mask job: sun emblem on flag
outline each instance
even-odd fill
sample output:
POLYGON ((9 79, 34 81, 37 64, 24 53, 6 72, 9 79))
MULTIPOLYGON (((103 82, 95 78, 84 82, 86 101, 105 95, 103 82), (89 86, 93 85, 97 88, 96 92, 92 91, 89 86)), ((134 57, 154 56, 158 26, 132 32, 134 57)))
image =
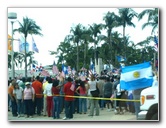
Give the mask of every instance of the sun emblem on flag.
POLYGON ((133 75, 135 78, 139 78, 140 77, 140 73, 137 71, 133 73, 133 75))

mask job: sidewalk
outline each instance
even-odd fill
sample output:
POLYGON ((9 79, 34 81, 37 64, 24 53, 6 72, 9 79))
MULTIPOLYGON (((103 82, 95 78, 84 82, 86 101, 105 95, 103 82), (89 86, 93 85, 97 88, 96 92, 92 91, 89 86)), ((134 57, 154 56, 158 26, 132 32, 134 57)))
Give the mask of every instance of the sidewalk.
POLYGON ((134 115, 128 112, 125 112, 124 115, 116 115, 115 116, 114 111, 110 111, 108 112, 105 107, 105 109, 104 110, 100 110, 100 115, 98 116, 94 116, 92 117, 88 116, 89 112, 89 108, 87 114, 75 114, 73 115, 73 119, 65 120, 62 119, 64 116, 65 115, 63 111, 60 115, 60 119, 54 119, 51 117, 46 117, 48 116, 44 117, 43 115, 41 116, 34 115, 33 118, 27 118, 23 117, 17 118, 19 117, 13 117, 11 112, 8 112, 8 121, 137 121, 136 119, 136 115, 134 115))

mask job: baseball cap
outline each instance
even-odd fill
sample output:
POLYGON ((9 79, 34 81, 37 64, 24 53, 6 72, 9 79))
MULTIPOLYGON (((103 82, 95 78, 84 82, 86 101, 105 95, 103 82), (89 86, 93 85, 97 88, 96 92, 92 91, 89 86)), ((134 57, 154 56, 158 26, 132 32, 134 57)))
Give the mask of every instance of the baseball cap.
POLYGON ((26 82, 25 85, 31 85, 31 83, 30 82, 26 82))

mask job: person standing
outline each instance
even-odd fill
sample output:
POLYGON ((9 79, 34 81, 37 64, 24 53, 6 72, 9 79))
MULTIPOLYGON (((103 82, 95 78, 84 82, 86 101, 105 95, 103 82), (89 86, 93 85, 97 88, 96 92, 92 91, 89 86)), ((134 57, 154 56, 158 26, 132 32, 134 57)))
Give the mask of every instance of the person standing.
POLYGON ((74 97, 71 96, 74 96, 75 88, 73 82, 72 84, 72 79, 73 78, 69 77, 67 78, 67 82, 64 86, 63 93, 64 91, 65 97, 65 118, 64 116, 63 120, 72 119, 73 117, 74 102, 74 97))
POLYGON ((23 106, 24 108, 23 103, 23 98, 22 100, 23 96, 23 89, 21 86, 20 88, 17 82, 16 84, 13 91, 14 96, 16 100, 17 106, 18 118, 22 115, 20 114, 25 114, 21 112, 23 112, 23 106))
POLYGON ((41 115, 42 107, 42 100, 43 96, 42 89, 42 83, 38 80, 40 80, 40 78, 38 75, 33 83, 32 81, 32 87, 33 87, 35 91, 35 95, 34 108, 34 115, 36 112, 35 111, 37 107, 37 115, 40 116, 41 115))
MULTIPOLYGON (((47 108, 47 102, 46 98, 47 98, 46 94, 44 94, 43 101, 43 115, 46 116, 47 108)), ((48 78, 50 77, 46 77, 43 82, 42 86, 42 90, 44 93, 45 88, 48 83, 48 78)))
POLYGON ((53 82, 52 90, 53 100, 53 114, 52 115, 53 119, 60 119, 60 96, 59 95, 60 91, 59 80, 55 79, 53 82))
POLYGON ((64 92, 63 91, 64 85, 66 82, 65 78, 62 76, 61 75, 59 79, 60 93, 60 113, 63 112, 64 106, 64 92))
MULTIPOLYGON (((85 98, 79 98, 79 113, 82 114, 84 112, 85 115, 87 112, 87 99, 85 98)), ((85 82, 83 81, 81 81, 80 84, 81 85, 76 88, 76 93, 80 96, 86 97, 87 95, 87 91, 85 86, 85 82)))
MULTIPOLYGON (((120 75, 119 74, 114 77, 114 81, 113 81, 113 92, 114 94, 113 95, 114 95, 114 97, 116 99, 117 97, 116 97, 117 96, 117 85, 120 84, 120 75)), ((116 108, 117 107, 117 102, 119 102, 119 101, 115 100, 113 102, 114 103, 114 108, 115 108, 115 110, 114 109, 115 113, 117 113, 116 108)), ((118 96, 119 97, 119 95, 118 96)), ((118 103, 118 104, 120 104, 118 103)))
MULTIPOLYGON (((98 85, 100 93, 99 97, 100 95, 100 98, 104 98, 104 83, 105 85, 104 77, 102 76, 99 78, 98 85)), ((104 106, 105 103, 103 99, 100 99, 99 102, 99 104, 102 111, 103 109, 105 105, 104 106)))
POLYGON ((45 93, 46 97, 47 102, 46 100, 47 104, 47 113, 48 117, 51 117, 52 115, 53 99, 52 101, 53 97, 52 96, 52 81, 53 81, 51 77, 48 77, 48 84, 47 84, 43 93, 44 95, 45 93))
POLYGON ((13 91, 16 85, 16 80, 12 80, 12 82, 10 86, 8 88, 8 93, 11 100, 12 114, 15 118, 17 115, 17 105, 16 100, 14 96, 13 91))
MULTIPOLYGON (((79 98, 75 98, 74 101, 74 108, 73 113, 79 113, 79 98)), ((74 82, 75 86, 75 90, 76 89, 80 86, 80 83, 81 81, 79 77, 77 78, 76 78, 74 82)), ((80 95, 77 93, 81 92, 79 90, 78 91, 74 93, 74 96, 78 97, 80 95)))
POLYGON ((25 108, 25 109, 27 116, 26 115, 27 118, 30 117, 32 118, 33 116, 33 103, 35 99, 35 91, 33 87, 32 87, 30 82, 26 82, 25 85, 26 86, 23 93, 23 97, 25 108))
MULTIPOLYGON (((112 95, 113 90, 112 92, 113 85, 110 80, 110 77, 106 77, 106 83, 104 85, 104 98, 108 98, 107 99, 111 97, 112 95)), ((106 105, 107 107, 107 111, 109 111, 111 110, 110 107, 109 103, 110 104, 111 103, 112 110, 114 108, 113 106, 113 102, 109 100, 105 100, 106 105)))
MULTIPOLYGON (((87 116, 94 116, 94 108, 96 111, 95 115, 98 116, 99 116, 99 100, 97 99, 95 99, 95 97, 92 99, 90 99, 90 114, 87 116)), ((90 92, 91 93, 91 91, 93 91, 97 90, 98 86, 98 84, 96 80, 95 81, 95 77, 92 73, 90 77, 90 79, 92 80, 88 81, 88 88, 90 92)), ((91 95, 92 98, 92 94, 89 94, 91 95)), ((98 95, 99 97, 99 94, 98 95)))
MULTIPOLYGON (((146 88, 139 88, 141 89, 137 89, 132 91, 134 101, 135 100, 140 100, 140 95, 142 90, 146 88)), ((134 102, 135 111, 136 117, 137 118, 138 118, 138 114, 140 111, 140 102, 134 102)))

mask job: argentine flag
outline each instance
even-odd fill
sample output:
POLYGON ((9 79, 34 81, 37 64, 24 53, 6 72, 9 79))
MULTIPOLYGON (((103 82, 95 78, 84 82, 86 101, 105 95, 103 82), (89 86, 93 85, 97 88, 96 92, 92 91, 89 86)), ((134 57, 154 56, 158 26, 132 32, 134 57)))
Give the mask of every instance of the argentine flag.
POLYGON ((130 66, 126 66, 123 68, 122 69, 121 77, 120 79, 120 83, 121 89, 130 90, 134 90, 138 89, 152 86, 153 80, 152 72, 152 68, 150 62, 146 62, 144 63, 143 63, 135 65, 130 66))

